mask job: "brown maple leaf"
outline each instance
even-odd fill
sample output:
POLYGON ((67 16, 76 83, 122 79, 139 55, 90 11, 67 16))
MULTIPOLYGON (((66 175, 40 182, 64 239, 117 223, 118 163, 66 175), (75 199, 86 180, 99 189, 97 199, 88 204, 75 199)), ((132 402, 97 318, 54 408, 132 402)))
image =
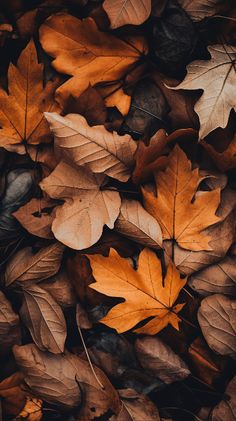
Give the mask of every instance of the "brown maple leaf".
POLYGON ((121 258, 113 248, 107 258, 100 255, 87 255, 90 261, 96 283, 91 284, 90 287, 103 294, 113 297, 122 297, 126 301, 117 305, 111 309, 101 322, 112 328, 116 329, 119 334, 132 328, 138 323, 152 316, 155 317, 142 327, 135 330, 136 333, 156 334, 169 324, 178 330, 178 326, 180 319, 177 313, 182 309, 184 304, 180 304, 174 305, 180 291, 186 283, 187 278, 181 279, 178 271, 172 263, 169 264, 163 285, 161 262, 153 251, 146 248, 140 253, 137 271, 133 269, 127 259, 121 258))
POLYGON ((220 221, 222 219, 215 214, 220 202, 220 189, 216 189, 212 191, 202 191, 196 194, 199 183, 204 179, 199 174, 199 168, 191 169, 191 163, 178 145, 173 150, 169 156, 168 166, 166 170, 155 174, 155 178, 157 190, 157 197, 143 188, 144 206, 149 213, 157 219, 162 229, 163 239, 174 239, 182 248, 195 251, 204 250, 211 250, 209 243, 211 238, 201 233, 204 229, 220 221))
POLYGON ((146 51, 146 47, 142 38, 138 37, 131 39, 127 42, 117 38, 113 35, 99 31, 96 24, 92 18, 88 18, 80 20, 70 15, 64 14, 60 14, 49 17, 40 28, 40 41, 45 51, 55 59, 52 63, 57 71, 73 76, 57 90, 58 98, 61 104, 71 95, 78 97, 89 85, 93 86, 109 82, 109 85, 114 84, 112 91, 105 100, 108 107, 116 106, 120 110, 122 114, 127 114, 130 104, 130 97, 123 92, 121 81, 134 66, 140 58, 146 51))
POLYGON ((48 124, 43 114, 44 111, 58 111, 59 107, 54 100, 54 93, 59 81, 58 79, 53 82, 48 82, 44 88, 43 83, 43 64, 38 63, 36 49, 33 41, 31 40, 18 59, 17 66, 10 64, 8 72, 8 88, 9 94, 0 87, 0 145, 4 146, 8 144, 16 144, 22 142, 26 142, 32 144, 37 144, 43 142, 48 142, 50 139, 50 132, 48 124))

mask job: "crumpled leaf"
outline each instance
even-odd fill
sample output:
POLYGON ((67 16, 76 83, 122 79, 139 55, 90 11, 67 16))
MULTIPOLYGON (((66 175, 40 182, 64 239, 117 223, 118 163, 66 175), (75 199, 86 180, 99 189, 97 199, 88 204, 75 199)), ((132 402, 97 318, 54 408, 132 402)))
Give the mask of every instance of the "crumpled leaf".
POLYGON ((157 248, 157 249, 162 247, 162 234, 161 229, 158 223, 142 206, 139 201, 133 200, 129 200, 123 199, 121 205, 120 213, 115 223, 115 230, 134 241, 141 244, 151 248, 157 248))
POLYGON ((30 421, 41 421, 43 416, 42 409, 42 400, 35 398, 31 398, 27 397, 27 400, 25 405, 23 409, 15 419, 14 421, 21 421, 25 420, 30 421))
POLYGON ((145 395, 139 394, 135 390, 131 389, 122 389, 118 390, 121 400, 123 404, 119 414, 116 416, 113 415, 108 421, 140 421, 146 419, 149 421, 161 421, 158 409, 149 398, 145 395))
POLYGON ((236 47, 228 45, 223 45, 217 44, 207 47, 211 55, 211 60, 196 60, 187 66, 187 74, 184 80, 177 87, 171 89, 182 89, 193 90, 202 89, 204 92, 201 97, 197 102, 194 108, 200 119, 200 125, 199 138, 202 139, 209 133, 218 127, 226 128, 231 109, 236 109, 236 100, 234 91, 234 87, 236 82, 236 75, 234 66, 234 62, 236 57, 236 47))
POLYGON ((215 352, 222 355, 226 355, 236 359, 236 339, 235 341, 236 333, 236 300, 232 300, 229 298, 220 294, 215 294, 204 298, 198 311, 198 320, 203 334, 210 348, 215 352))
POLYGON ((28 328, 35 343, 41 351, 47 350, 54 354, 58 354, 64 352, 65 339, 67 334, 65 318, 60 307, 49 293, 37 285, 28 285, 23 292, 24 296, 22 305, 20 311, 20 316, 23 322, 28 328))
POLYGON ((2 399, 2 409, 5 416, 13 415, 18 415, 23 408, 25 404, 26 398, 26 393, 22 390, 21 385, 23 381, 23 376, 21 372, 17 372, 0 382, 0 396, 2 399))
POLYGON ((121 200, 118 192, 106 190, 103 186, 105 180, 105 176, 101 174, 93 174, 88 168, 70 165, 65 162, 61 162, 51 174, 40 183, 40 187, 52 198, 65 200, 64 205, 56 207, 55 217, 52 226, 52 231, 57 239, 69 247, 80 250, 89 247, 98 241, 102 233, 103 227, 105 224, 110 228, 114 228, 114 223, 118 216, 120 208, 121 200))
POLYGON ((22 346, 14 346, 13 350, 16 361, 20 369, 23 373, 25 382, 36 396, 54 405, 56 405, 68 410, 72 409, 79 406, 81 402, 81 394, 80 389, 75 379, 76 373, 74 366, 70 361, 71 354, 65 354, 55 355, 48 352, 42 352, 33 344, 30 344, 22 346))
POLYGON ((58 81, 50 82, 43 88, 43 65, 38 63, 36 48, 32 40, 23 51, 20 56, 17 63, 17 67, 10 63, 8 74, 8 88, 9 94, 5 92, 1 87, 0 92, 0 143, 2 147, 8 144, 15 144, 26 141, 31 144, 36 144, 50 140, 49 134, 50 134, 48 125, 43 115, 43 111, 51 111, 60 109, 54 100, 54 94, 55 90, 58 85, 58 81))
POLYGON ((142 338, 138 338, 135 343, 135 351, 138 359, 142 367, 150 373, 150 374, 159 378, 167 384, 170 384, 176 381, 180 381, 184 379, 190 375, 190 371, 184 361, 166 344, 160 339, 156 337, 144 337, 142 338))
POLYGON ((218 263, 209 266, 193 275, 189 278, 188 285, 197 292, 203 296, 207 296, 216 293, 227 295, 231 296, 236 294, 236 256, 234 257, 227 256, 227 257, 218 263))
POLYGON ((103 7, 109 18, 110 22, 110 27, 113 29, 129 24, 135 25, 139 25, 143 23, 149 17, 151 10, 151 0, 118 0, 114 2, 113 0, 105 0, 103 3, 103 7))
POLYGON ((20 342, 21 337, 20 333, 19 318, 17 314, 13 310, 11 304, 7 299, 4 294, 0 291, 0 335, 1 349, 2 353, 5 349, 11 348, 12 345, 20 342))
POLYGON ((31 248, 27 247, 15 253, 8 263, 5 274, 5 283, 8 288, 12 284, 16 285, 20 285, 28 281, 40 281, 48 278, 52 276, 58 272, 61 262, 62 257, 64 250, 64 246, 57 242, 39 250, 37 253, 33 254, 31 248))
POLYGON ((234 376, 232 380, 229 382, 225 392, 228 397, 229 395, 229 399, 227 401, 226 399, 219 402, 215 407, 211 413, 211 421, 234 421, 236 418, 236 376, 234 376))
POLYGON ((127 260, 120 257, 113 248, 107 258, 100 255, 87 255, 90 261, 96 283, 93 283, 90 287, 101 293, 114 297, 121 297, 125 299, 124 302, 113 307, 104 318, 100 321, 110 327, 115 328, 119 334, 132 328, 141 321, 149 317, 154 316, 154 318, 148 322, 142 327, 135 330, 138 333, 145 333, 153 335, 157 333, 170 323, 177 331, 180 319, 177 314, 182 309, 184 304, 180 304, 174 305, 180 291, 186 283, 186 279, 181 279, 178 272, 172 263, 169 264, 163 286, 161 267, 161 263, 153 251, 146 248, 140 254, 138 268, 136 272, 127 260))
MULTIPOLYGON (((111 34, 109 34, 99 31, 93 19, 89 18, 80 20, 70 15, 64 14, 59 14, 49 17, 40 28, 40 41, 45 51, 54 58, 53 65, 57 71, 73 76, 57 90, 58 99, 61 104, 71 95, 78 97, 89 85, 94 86, 99 83, 116 81, 122 79, 139 59, 142 54, 147 50, 142 39, 138 38, 129 39, 129 43, 117 38, 111 34)), ((125 94, 118 83, 118 89, 106 98, 106 105, 110 107, 115 106, 124 114, 127 114, 130 104, 130 97, 125 94)))
POLYGON ((204 250, 211 250, 209 243, 211 238, 201 233, 204 229, 220 221, 221 218, 217 217, 215 213, 220 202, 220 190, 218 189, 211 191, 202 191, 201 194, 196 195, 197 188, 202 178, 199 174, 198 168, 192 170, 190 161, 177 144, 169 156, 168 165, 166 171, 155 173, 155 178, 157 193, 157 197, 143 188, 144 204, 145 209, 160 223, 164 240, 173 239, 184 249, 195 251, 204 250))
POLYGON ((96 126, 90 127, 85 119, 82 115, 74 114, 70 114, 65 117, 60 116, 55 113, 46 113, 46 117, 54 134, 56 151, 58 147, 63 153, 63 157, 68 158, 77 165, 81 166, 86 165, 93 173, 103 173, 120 181, 127 181, 130 175, 131 169, 134 162, 134 156, 137 146, 133 139, 128 135, 120 136, 115 132, 112 133, 106 130, 104 126, 96 126))
POLYGON ((52 218, 51 212, 55 204, 51 200, 43 198, 41 199, 33 198, 28 202, 24 205, 20 207, 17 211, 13 213, 14 216, 27 231, 33 235, 43 238, 49 239, 53 239, 54 237, 51 230, 52 218))

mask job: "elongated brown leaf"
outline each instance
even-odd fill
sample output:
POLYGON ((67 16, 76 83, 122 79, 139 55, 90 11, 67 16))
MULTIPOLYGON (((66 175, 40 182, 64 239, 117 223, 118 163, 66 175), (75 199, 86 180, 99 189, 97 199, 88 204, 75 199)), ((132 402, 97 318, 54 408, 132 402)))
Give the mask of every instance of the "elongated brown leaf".
POLYGON ((227 387, 225 392, 229 399, 225 399, 221 401, 216 405, 211 414, 211 420, 214 421, 234 421, 236 418, 236 376, 234 376, 232 380, 229 383, 227 387))
POLYGON ((28 328, 34 341, 38 347, 43 351, 47 350, 55 354, 64 352, 64 347, 66 336, 66 324, 63 313, 60 307, 49 293, 37 285, 28 285, 26 290, 24 288, 24 298, 22 306, 20 310, 20 315, 23 322, 28 328))
POLYGON ((215 14, 219 13, 221 8, 222 3, 225 3, 221 0, 193 0, 195 1, 189 0, 180 0, 178 1, 181 6, 191 17, 196 22, 208 17, 212 16, 215 14))
POLYGON ((215 294, 208 297, 204 298, 198 311, 198 320, 204 336, 210 348, 214 351, 222 355, 226 355, 236 359, 236 300, 232 300, 220 294, 215 294))
POLYGON ((216 293, 220 293, 226 295, 235 295, 236 291, 236 257, 227 257, 216 264, 209 266, 201 271, 193 275, 189 279, 189 286, 193 289, 200 294, 205 296, 216 293))
POLYGON ((137 357, 142 367, 150 373, 151 375, 156 376, 166 383, 170 384, 176 381, 180 381, 186 378, 190 373, 189 369, 183 360, 167 345, 160 339, 156 337, 145 337, 136 340, 135 345, 135 349, 137 357))
POLYGON ((14 312, 10 303, 2 292, 0 290, 0 338, 1 348, 2 352, 5 348, 11 347, 15 343, 20 343, 20 338, 19 319, 18 315, 14 312))
POLYGON ((118 391, 123 405, 120 412, 117 416, 112 416, 109 421, 139 421, 143 420, 154 421, 161 421, 158 409, 148 397, 139 393, 132 389, 123 389, 118 391))
POLYGON ((75 290, 74 292, 73 286, 65 270, 61 270, 60 272, 52 277, 40 283, 40 287, 47 291, 61 307, 65 308, 74 306, 76 303, 75 290))
POLYGON ((107 14, 111 23, 111 28, 114 29, 128 24, 139 25, 143 23, 149 17, 151 10, 151 0, 115 0, 117 1, 109 0, 104 0, 103 7, 107 14))
POLYGON ((68 246, 75 249, 83 249, 89 247, 99 240, 102 233, 103 227, 106 224, 109 228, 113 228, 119 213, 121 200, 118 192, 102 189, 105 180, 105 176, 101 174, 93 174, 88 168, 70 165, 62 161, 51 174, 40 183, 40 187, 46 191, 51 198, 64 199, 65 203, 61 206, 57 207, 54 220, 52 226, 52 230, 56 238, 63 243, 68 246))
POLYGON ((9 262, 6 269, 5 276, 5 281, 7 287, 14 283, 20 284, 26 281, 38 281, 49 278, 58 272, 60 265, 64 249, 63 245, 57 242, 47 247, 43 248, 35 254, 33 254, 31 248, 27 247, 21 250, 15 254, 9 262))
POLYGON ((15 346, 13 350, 16 361, 21 371, 23 372, 25 381, 32 391, 40 398, 50 403, 61 407, 68 410, 79 406, 81 402, 81 396, 80 389, 76 381, 76 372, 74 366, 70 361, 71 354, 54 355, 48 352, 42 352, 33 344, 29 344, 22 346, 15 346))
POLYGON ((158 223, 155 218, 150 215, 142 206, 139 201, 131 200, 124 200, 122 201, 120 213, 115 223, 115 230, 134 241, 141 244, 151 248, 158 248, 162 247, 162 236, 161 229, 158 223))
POLYGON ((56 148, 62 148, 63 156, 68 158, 73 162, 81 166, 86 165, 93 173, 102 173, 122 181, 127 181, 130 175, 131 169, 134 162, 134 156, 136 149, 136 144, 129 135, 120 136, 115 132, 112 133, 107 131, 104 126, 96 126, 90 127, 83 116, 76 114, 68 114, 65 118, 55 113, 45 113, 46 117, 54 134, 56 148))

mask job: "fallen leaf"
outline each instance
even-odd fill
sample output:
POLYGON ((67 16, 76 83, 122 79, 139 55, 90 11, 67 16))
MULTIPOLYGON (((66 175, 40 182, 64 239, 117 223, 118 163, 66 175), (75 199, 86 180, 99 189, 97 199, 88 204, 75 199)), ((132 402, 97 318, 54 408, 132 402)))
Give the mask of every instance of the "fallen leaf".
POLYGON ((30 421, 41 421, 43 416, 42 409, 42 400, 35 398, 30 398, 28 397, 25 405, 23 409, 20 413, 15 419, 14 421, 21 421, 25 420, 30 421))
POLYGON ((221 12, 222 0, 195 0, 194 2, 190 0, 178 0, 178 1, 181 6, 190 16, 193 21, 197 22, 202 20, 202 19, 210 17, 221 12))
POLYGON ((151 0, 119 0, 115 2, 111 0, 105 0, 103 3, 103 7, 109 18, 110 22, 110 27, 113 29, 129 24, 135 25, 139 25, 147 20, 151 12, 151 0))
POLYGON ((162 247, 162 236, 161 229, 158 223, 142 206, 139 201, 133 200, 129 200, 123 199, 121 205, 120 213, 115 223, 115 230, 121 234, 136 242, 151 248, 157 248, 157 249, 162 247))
POLYGON ((198 311, 198 320, 204 337, 210 348, 215 352, 222 355, 226 355, 236 359, 236 343, 235 338, 236 330, 236 326, 235 322, 236 318, 236 300, 232 300, 229 298, 220 294, 215 294, 204 298, 198 311))
POLYGON ((88 255, 96 282, 89 287, 106 295, 113 297, 121 297, 125 299, 125 302, 117 305, 111 309, 101 322, 112 328, 116 329, 119 334, 132 328, 141 321, 149 317, 154 316, 152 320, 148 322, 142 327, 135 330, 138 333, 156 334, 170 323, 177 331, 180 319, 177 314, 182 308, 184 304, 178 304, 173 307, 180 291, 186 283, 186 279, 182 280, 173 264, 169 264, 163 287, 161 264, 154 252, 146 248, 140 253, 138 269, 136 272, 127 260, 120 257, 115 250, 111 249, 109 257, 104 257, 100 255, 88 255))
POLYGON ((17 314, 13 310, 11 304, 7 299, 4 294, 0 291, 0 334, 1 350, 2 352, 7 349, 11 348, 14 343, 20 343, 21 337, 20 333, 19 318, 17 314))
MULTIPOLYGON (((129 39, 129 43, 119 39, 110 34, 99 31, 95 22, 90 18, 80 20, 70 15, 62 14, 52 16, 44 22, 40 29, 40 41, 45 51, 54 58, 53 65, 57 71, 68 74, 73 77, 63 84, 57 91, 58 99, 61 105, 71 94, 76 97, 88 88, 89 84, 94 87, 97 83, 111 82, 122 79, 131 69, 139 59, 146 51, 146 47, 143 40, 138 38, 129 39)), ((121 88, 106 99, 106 105, 111 107, 116 105, 123 114, 127 114, 130 104, 130 97, 124 94, 121 88), (120 96, 127 98, 128 101, 120 102, 120 96)))
POLYGON ((203 145, 207 152, 213 160, 216 165, 222 172, 230 170, 236 168, 236 135, 234 135, 230 143, 226 149, 220 152, 219 152, 210 144, 204 141, 202 141, 202 145, 203 145))
POLYGON ((0 396, 2 399, 2 409, 5 416, 10 415, 17 416, 23 408, 25 404, 26 398, 25 392, 21 389, 21 385, 23 381, 23 376, 20 372, 16 372, 2 381, 0 383, 0 396))
POLYGON ((156 337, 148 337, 138 338, 135 343, 135 351, 138 359, 142 367, 150 374, 159 378, 167 384, 170 384, 174 382, 183 380, 190 375, 190 371, 184 361, 167 345, 160 339, 156 337))
POLYGON ((201 271, 194 274, 189 278, 188 285, 194 290, 201 295, 206 296, 217 293, 231 296, 235 295, 236 291, 236 257, 231 257, 227 256, 226 258, 219 262, 213 265, 207 267, 201 271))
POLYGON ((231 108, 236 110, 234 92, 233 87, 236 82, 236 76, 234 66, 234 62, 236 55, 236 47, 228 45, 223 45, 217 44, 207 47, 211 55, 211 60, 197 60, 191 63, 187 67, 187 75, 184 80, 177 87, 171 89, 180 89, 195 90, 202 89, 204 92, 201 97, 197 102, 194 108, 200 119, 200 125, 199 138, 202 139, 209 133, 218 127, 226 128, 231 108))
POLYGON ((218 356, 211 351, 204 340, 200 337, 197 337, 191 344, 188 350, 188 355, 190 360, 189 364, 193 373, 197 375, 201 380, 210 385, 213 386, 222 373, 224 368, 225 368, 223 362, 219 359, 222 358, 218 356))
POLYGON ((83 116, 76 114, 70 114, 65 117, 62 117, 55 113, 47 113, 46 117, 54 134, 55 140, 55 145, 56 149, 62 150, 63 157, 68 158, 77 165, 81 166, 86 165, 93 173, 103 173, 120 181, 127 181, 130 176, 132 166, 134 163, 134 156, 137 145, 129 135, 120 136, 115 132, 112 133, 106 130, 104 126, 96 126, 90 127, 83 116))
POLYGON ((229 398, 228 400, 223 400, 218 403, 215 407, 211 413, 211 420, 214 421, 234 421, 236 418, 236 376, 234 376, 230 382, 229 382, 225 392, 229 398))
POLYGON ((113 415, 108 421, 139 421, 143 420, 154 421, 161 421, 158 409, 150 399, 145 395, 138 393, 132 389, 121 389, 123 390, 118 390, 122 403, 123 404, 119 414, 116 416, 113 415))
POLYGON ((52 276, 57 273, 60 267, 62 257, 64 250, 64 246, 57 242, 53 244, 41 249, 35 254, 32 253, 31 247, 27 247, 15 253, 11 260, 9 262, 6 268, 5 277, 5 283, 8 288, 12 284, 16 285, 16 284, 20 285, 25 282, 30 281, 40 281, 48 278, 52 276))
POLYGON ((29 330, 34 341, 38 348, 43 351, 47 350, 54 354, 58 354, 64 352, 64 348, 67 331, 66 328, 66 324, 63 313, 60 307, 49 293, 37 285, 28 285, 23 292, 23 302, 20 311, 20 317, 29 330))
POLYGON ((65 354, 55 355, 48 352, 42 352, 33 344, 29 344, 22 346, 14 346, 13 350, 16 361, 20 369, 23 373, 25 382, 35 395, 39 398, 54 405, 60 406, 65 409, 70 410, 79 406, 81 402, 81 394, 80 389, 76 381, 76 371, 74 367, 70 362, 71 354, 65 354))
POLYGON ((66 271, 62 269, 62 270, 52 277, 40 283, 40 287, 47 291, 61 307, 66 308, 75 306, 76 302, 75 292, 72 284, 68 276, 66 271))
POLYGON ((209 244, 210 238, 201 232, 206 228, 220 221, 221 218, 217 217, 215 213, 220 202, 220 190, 208 191, 202 191, 200 195, 196 195, 197 188, 203 177, 200 177, 198 168, 191 170, 191 162, 177 144, 169 156, 168 166, 165 171, 156 173, 155 177, 157 192, 157 197, 143 188, 144 204, 145 209, 158 221, 161 226, 164 240, 171 239, 175 240, 182 248, 193 251, 206 250, 212 250, 209 244))
POLYGON ((56 207, 55 218, 52 225, 52 230, 56 238, 63 243, 68 246, 75 249, 83 249, 89 247, 98 241, 102 234, 103 227, 105 224, 110 228, 114 228, 114 223, 118 216, 120 207, 121 200, 118 192, 101 189, 106 177, 101 174, 95 175, 87 168, 79 166, 72 166, 62 161, 51 174, 40 183, 40 187, 52 198, 65 200, 64 205, 56 207))
POLYGON ((17 63, 17 67, 10 63, 8 74, 8 88, 9 94, 0 88, 0 143, 2 147, 8 144, 15 144, 26 141, 30 144, 37 144, 41 142, 48 142, 50 133, 48 125, 43 115, 44 111, 60 110, 54 99, 54 94, 55 90, 58 85, 58 81, 52 82, 48 82, 43 90, 43 65, 38 63, 36 49, 32 40, 23 51, 20 56, 17 63))
POLYGON ((28 202, 24 205, 20 207, 17 211, 13 213, 14 216, 27 231, 33 235, 43 238, 49 239, 53 239, 54 237, 51 230, 52 218, 51 212, 56 203, 52 201, 45 198, 39 199, 33 198, 28 202), (47 211, 50 210, 50 212, 47 211))
POLYGON ((104 124, 107 118, 107 112, 104 101, 98 90, 90 86, 78 97, 70 96, 64 106, 64 113, 69 114, 74 113, 83 115, 87 121, 90 126, 99 125, 104 124))

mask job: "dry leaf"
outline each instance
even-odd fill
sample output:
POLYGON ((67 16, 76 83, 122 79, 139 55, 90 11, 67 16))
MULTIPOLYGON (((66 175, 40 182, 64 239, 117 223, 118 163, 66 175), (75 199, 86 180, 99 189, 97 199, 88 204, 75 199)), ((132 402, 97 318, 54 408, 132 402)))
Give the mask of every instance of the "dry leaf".
POLYGON ((198 311, 198 320, 203 334, 210 348, 215 352, 222 355, 226 355, 236 359, 236 322, 235 324, 236 316, 236 300, 232 300, 220 294, 215 294, 208 297, 204 298, 198 311))
POLYGON ((53 219, 51 214, 48 210, 52 211, 52 210, 55 205, 51 200, 45 198, 39 199, 34 198, 21 207, 15 212, 13 214, 15 217, 26 230, 33 235, 43 238, 50 239, 54 238, 51 228, 52 221, 53 219))
POLYGON ((222 151, 218 152, 212 145, 204 141, 202 143, 207 152, 213 160, 216 165, 222 172, 230 170, 236 168, 236 135, 234 135, 230 143, 226 149, 222 151))
POLYGON ((194 0, 194 2, 191 0, 178 0, 178 2, 181 6, 190 16, 192 20, 197 22, 214 15, 218 13, 220 13, 222 3, 225 3, 221 0, 194 0))
MULTIPOLYGON (((42 45, 46 52, 54 58, 53 65, 57 71, 73 76, 57 90, 58 99, 61 104, 71 95, 77 97, 90 85, 94 86, 99 83, 115 81, 122 79, 139 59, 146 50, 143 40, 139 38, 129 39, 129 43, 119 39, 112 35, 99 31, 93 19, 89 18, 80 20, 70 15, 62 14, 52 16, 44 22, 40 29, 40 40, 42 45)), ((123 114, 127 114, 130 104, 130 97, 125 94, 120 88, 106 98, 106 105, 111 107, 116 106, 123 114)))
POLYGON ((66 308, 75 306, 76 302, 75 292, 72 284, 65 270, 61 270, 61 271, 52 277, 40 283, 40 287, 47 291, 61 307, 66 308))
POLYGON ((116 416, 113 415, 108 421, 140 421, 144 420, 153 421, 161 421, 160 415, 158 410, 151 400, 145 395, 139 394, 135 390, 131 389, 125 389, 121 390, 118 390, 121 400, 122 404, 123 404, 119 414, 116 416))
POLYGON ((57 273, 60 267, 62 257, 64 250, 64 246, 57 242, 53 244, 39 250, 37 253, 33 254, 31 248, 27 247, 14 254, 12 258, 9 262, 6 269, 5 276, 5 283, 8 288, 13 283, 15 287, 16 282, 19 286, 22 282, 31 281, 40 281, 48 278, 52 276, 57 273))
POLYGON ((194 274, 190 277, 188 283, 190 287, 203 296, 207 296, 216 293, 227 295, 236 295, 236 257, 227 257, 220 262, 213 265, 207 267, 201 271, 194 274))
POLYGON ((25 405, 23 409, 20 413, 15 419, 14 421, 24 421, 22 420, 31 421, 41 421, 43 416, 42 409, 42 400, 36 398, 32 398, 28 397, 25 405))
POLYGON ((229 383, 227 387, 225 392, 228 397, 229 395, 229 399, 225 399, 221 401, 216 405, 211 414, 211 421, 235 421, 236 417, 236 376, 234 376, 232 380, 229 383))
POLYGON ((2 399, 2 409, 5 416, 14 415, 12 416, 18 415, 23 408, 25 404, 26 398, 25 393, 20 387, 23 381, 23 376, 21 373, 17 372, 6 378, 0 382, 0 396, 2 399))
POLYGON ((81 166, 86 165, 93 173, 103 173, 120 181, 127 181, 130 176, 131 169, 134 162, 134 156, 137 145, 129 135, 120 136, 115 132, 112 133, 106 130, 104 126, 96 126, 90 127, 83 116, 76 114, 70 114, 65 117, 62 117, 55 113, 45 113, 46 117, 54 134, 56 151, 59 147, 59 154, 61 149, 64 157, 68 158, 77 165, 81 166))
POLYGON ((118 216, 121 202, 119 192, 102 189, 102 185, 105 180, 105 176, 101 174, 93 174, 88 168, 70 165, 62 161, 51 174, 40 183, 40 187, 52 198, 59 199, 64 199, 65 203, 61 206, 57 207, 55 214, 55 218, 52 225, 52 230, 56 238, 63 243, 68 246, 75 249, 83 249, 89 247, 98 241, 102 233, 103 227, 105 224, 110 228, 114 228, 114 223, 118 216))
POLYGON ((157 197, 143 188, 144 204, 145 209, 159 222, 162 229, 163 239, 174 239, 182 248, 195 251, 204 250, 212 250, 209 244, 210 238, 201 232, 206 228, 220 221, 220 218, 214 215, 220 202, 220 190, 208 191, 202 191, 200 195, 195 195, 200 181, 204 178, 200 177, 198 168, 191 170, 191 163, 183 151, 177 145, 169 156, 168 165, 166 171, 156 173, 155 178, 157 190, 157 197))
POLYGON ((207 47, 211 55, 211 60, 198 60, 191 63, 187 66, 187 75, 184 80, 177 87, 171 89, 180 89, 195 90, 202 89, 204 92, 201 97, 197 102, 194 108, 200 119, 200 126, 199 138, 202 139, 209 133, 218 127, 226 128, 231 109, 236 109, 236 100, 234 92, 234 87, 236 83, 236 75, 234 66, 234 62, 236 57, 236 47, 228 45, 221 45, 219 44, 207 47))
POLYGON ((139 201, 133 200, 129 200, 123 199, 122 202, 119 216, 115 223, 115 229, 121 234, 136 242, 151 248, 157 248, 157 249, 162 247, 162 236, 161 229, 158 223, 142 206, 139 201))
POLYGON ((56 355, 46 352, 41 351, 33 344, 30 344, 22 346, 14 346, 13 350, 16 361, 21 371, 23 372, 25 381, 35 395, 47 402, 61 407, 65 409, 70 410, 79 406, 81 402, 81 394, 80 389, 76 381, 76 372, 74 367, 70 361, 71 354, 66 354, 56 355))
POLYGON ((67 332, 66 328, 66 324, 63 313, 60 307, 49 293, 37 285, 29 285, 24 290, 24 297, 20 312, 20 317, 29 330, 34 341, 38 348, 43 351, 47 350, 55 354, 64 352, 64 346, 67 332))
POLYGON ((151 12, 151 0, 116 0, 115 2, 112 0, 105 0, 103 3, 103 7, 109 18, 111 25, 109 26, 113 29, 129 24, 135 25, 139 25, 143 23, 143 22, 147 20, 151 12))
POLYGON ((17 63, 17 67, 10 63, 8 74, 8 88, 9 94, 5 92, 1 87, 0 92, 0 143, 2 147, 8 144, 16 144, 25 141, 31 144, 36 144, 48 141, 50 132, 48 125, 43 115, 44 111, 55 111, 60 109, 54 100, 54 94, 55 90, 58 85, 58 81, 52 82, 48 82, 43 90, 43 65, 38 63, 36 49, 32 40, 27 46, 20 56, 17 63))
POLYGON ((0 334, 1 352, 8 348, 11 348, 13 344, 20 342, 20 338, 19 319, 18 315, 13 311, 11 304, 7 299, 4 294, 0 290, 0 334))
POLYGON ((149 317, 154 316, 152 320, 148 322, 141 328, 134 330, 138 333, 156 334, 170 323, 177 331, 180 319, 177 314, 182 308, 184 304, 178 304, 173 306, 178 296, 180 291, 186 283, 186 279, 181 280, 179 274, 174 265, 170 263, 163 285, 161 264, 154 252, 148 249, 144 249, 140 254, 138 268, 136 272, 127 260, 120 257, 115 250, 111 249, 109 257, 104 257, 100 255, 88 255, 96 282, 89 286, 97 291, 112 297, 121 297, 125 299, 125 302, 117 305, 111 309, 101 322, 112 328, 116 329, 119 334, 132 328, 141 321, 149 317))
POLYGON ((136 340, 135 345, 135 351, 138 359, 142 367, 150 373, 153 376, 157 377, 167 384, 182 380, 189 376, 190 372, 187 366, 183 360, 167 345, 160 339, 156 337, 145 337, 136 340))

